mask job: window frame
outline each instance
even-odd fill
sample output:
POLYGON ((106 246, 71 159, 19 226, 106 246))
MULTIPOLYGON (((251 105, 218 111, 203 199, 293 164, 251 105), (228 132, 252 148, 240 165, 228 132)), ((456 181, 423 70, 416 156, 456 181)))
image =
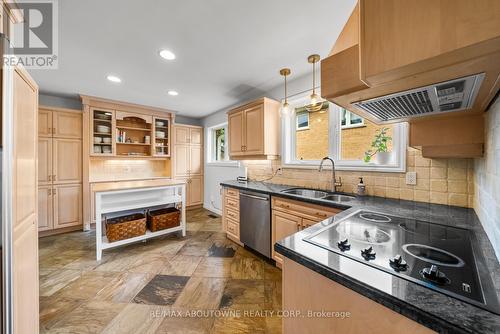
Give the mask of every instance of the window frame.
POLYGON ((301 115, 306 115, 307 117, 307 126, 301 127, 299 127, 299 125, 298 118, 295 118, 296 122, 296 129, 297 131, 308 130, 310 127, 310 117, 309 112, 305 111, 307 112, 302 112, 301 115))
POLYGON ((224 122, 210 127, 205 128, 207 148, 206 156, 207 166, 239 166, 239 162, 230 160, 229 155, 229 147, 228 126, 228 122, 224 122), (215 135, 216 131, 223 128, 225 129, 225 140, 224 144, 226 155, 225 160, 216 160, 215 157, 216 152, 215 135))
MULTIPOLYGON (((329 105, 328 116, 329 129, 328 133, 329 139, 329 144, 328 155, 334 158, 336 170, 358 171, 393 172, 397 173, 406 172, 406 159, 408 128, 408 124, 404 122, 393 124, 393 151, 395 154, 393 161, 390 165, 379 165, 373 162, 367 163, 361 160, 343 160, 338 158, 341 152, 342 139, 341 112, 342 108, 328 101, 329 105)), ((317 169, 321 161, 319 160, 296 160, 296 146, 295 107, 302 106, 308 103, 309 95, 306 94, 289 101, 292 112, 282 117, 282 162, 283 168, 294 168, 317 169)), ((332 166, 326 165, 327 170, 332 166)))
MULTIPOLYGON (((353 113, 344 108, 341 108, 341 112, 344 111, 346 112, 346 125, 342 125, 340 122, 341 129, 349 129, 361 127, 365 127, 364 118, 361 117, 362 121, 361 123, 353 124, 351 123, 352 119, 351 118, 353 113)), ((343 119, 339 120, 342 121, 342 120, 343 119)))

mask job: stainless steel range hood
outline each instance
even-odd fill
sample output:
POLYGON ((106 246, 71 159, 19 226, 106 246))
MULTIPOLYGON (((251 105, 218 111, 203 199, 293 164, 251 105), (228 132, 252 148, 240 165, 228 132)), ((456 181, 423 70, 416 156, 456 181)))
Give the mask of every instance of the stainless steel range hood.
POLYGON ((370 114, 381 122, 399 120, 441 113, 459 111, 470 109, 473 105, 478 92, 485 75, 484 73, 477 74, 431 85, 357 102, 353 103, 354 106, 370 114))

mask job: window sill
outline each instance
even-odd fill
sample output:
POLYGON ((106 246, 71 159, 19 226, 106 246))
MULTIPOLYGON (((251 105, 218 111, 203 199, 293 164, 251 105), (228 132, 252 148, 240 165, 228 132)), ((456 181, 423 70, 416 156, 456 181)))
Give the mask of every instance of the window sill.
MULTIPOLYGON (((353 164, 337 162, 335 164, 335 169, 339 171, 379 172, 383 172, 402 173, 406 172, 406 166, 391 165, 387 165, 365 164, 364 163, 358 164, 353 164)), ((316 163, 283 163, 282 168, 287 169, 303 169, 318 170, 320 163, 319 161, 316 163)), ((323 170, 332 170, 331 164, 324 163, 323 170)))
POLYGON ((208 162, 205 164, 209 167, 240 167, 240 163, 237 161, 220 161, 218 162, 208 162))
POLYGON ((341 128, 341 130, 347 129, 362 128, 367 126, 364 124, 357 124, 355 125, 344 125, 346 126, 342 125, 341 128))

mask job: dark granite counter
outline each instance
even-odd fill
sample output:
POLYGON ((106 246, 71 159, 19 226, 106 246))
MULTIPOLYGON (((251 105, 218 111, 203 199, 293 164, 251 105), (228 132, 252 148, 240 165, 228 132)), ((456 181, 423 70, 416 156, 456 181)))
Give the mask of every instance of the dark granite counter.
POLYGON ((336 207, 345 210, 335 216, 299 232, 276 243, 273 248, 279 253, 391 309, 440 333, 500 333, 500 316, 443 294, 382 271, 301 240, 305 237, 361 208, 374 211, 469 229, 472 233, 471 238, 482 283, 490 287, 489 291, 496 294, 493 298, 500 296, 500 266, 489 241, 473 209, 425 203, 374 197, 357 198, 347 203, 337 203, 316 199, 303 198, 299 196, 281 193, 282 190, 296 187, 259 182, 240 183, 236 181, 226 181, 220 185, 246 190, 254 191, 326 206, 336 207))

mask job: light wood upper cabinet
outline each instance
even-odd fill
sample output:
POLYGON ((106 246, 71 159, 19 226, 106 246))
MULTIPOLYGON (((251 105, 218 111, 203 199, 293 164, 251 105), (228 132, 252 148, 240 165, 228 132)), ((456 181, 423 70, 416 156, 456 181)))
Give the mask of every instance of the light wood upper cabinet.
POLYGON ((52 138, 44 137, 39 137, 38 140, 38 185, 46 185, 52 183, 53 167, 52 168, 53 159, 52 155, 53 149, 52 144, 53 140, 52 138))
POLYGON ((229 144, 229 152, 230 156, 234 158, 236 156, 240 155, 244 155, 243 146, 243 142, 244 142, 243 138, 244 124, 244 110, 236 111, 228 114, 228 122, 229 144))
POLYGON ((190 128, 176 125, 174 129, 175 143, 178 144, 189 144, 190 132, 190 128))
POLYGON ((267 98, 263 98, 246 105, 239 107, 228 112, 229 152, 231 159, 276 159, 280 153, 280 123, 279 110, 280 106, 279 102, 267 98))
POLYGON ((200 128, 190 128, 189 131, 189 140, 190 144, 199 145, 201 145, 203 140, 202 131, 202 129, 200 128))
POLYGON ((57 138, 69 138, 82 139, 82 114, 75 112, 66 112, 58 111, 53 113, 53 136, 57 138))
POLYGON ((52 111, 47 109, 41 109, 39 110, 38 119, 38 135, 42 137, 51 137, 52 135, 52 111))
POLYGON ((53 183, 80 183, 82 179, 82 147, 81 140, 73 139, 54 139, 53 142, 53 183))
POLYGON ((54 187, 52 191, 54 192, 54 227, 58 228, 81 225, 82 217, 82 186, 78 184, 76 185, 59 185, 54 187))
POLYGON ((44 231, 53 229, 53 207, 52 186, 42 186, 38 188, 38 231, 44 231))
POLYGON ((264 107, 263 103, 253 107, 245 110, 244 116, 245 115, 244 119, 245 129, 244 133, 245 143, 245 154, 258 155, 263 155, 265 150, 264 117, 264 107))

